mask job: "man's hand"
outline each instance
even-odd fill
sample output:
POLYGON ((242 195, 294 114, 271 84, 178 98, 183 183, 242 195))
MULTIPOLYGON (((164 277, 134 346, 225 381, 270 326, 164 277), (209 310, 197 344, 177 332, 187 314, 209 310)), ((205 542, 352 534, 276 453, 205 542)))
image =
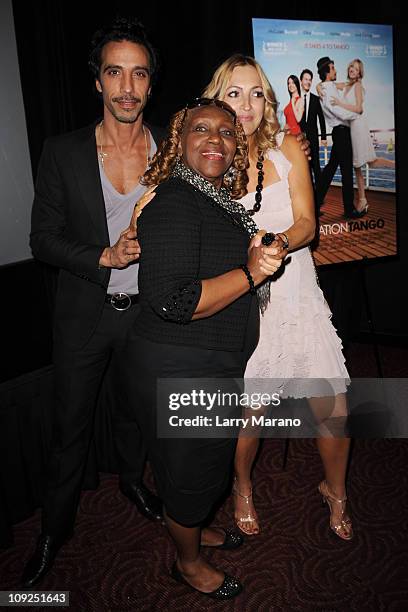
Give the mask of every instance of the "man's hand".
POLYGON ((112 247, 106 247, 102 255, 98 264, 102 267, 106 267, 122 269, 128 265, 133 261, 139 258, 141 250, 137 237, 137 219, 140 215, 143 209, 155 196, 154 191, 158 185, 154 185, 147 190, 135 205, 131 220, 128 227, 122 231, 118 242, 112 247))
POLYGON ((99 263, 100 267, 123 269, 133 261, 138 260, 141 250, 139 244, 136 238, 136 230, 127 229, 122 232, 119 239, 114 246, 105 248, 100 258, 99 263))

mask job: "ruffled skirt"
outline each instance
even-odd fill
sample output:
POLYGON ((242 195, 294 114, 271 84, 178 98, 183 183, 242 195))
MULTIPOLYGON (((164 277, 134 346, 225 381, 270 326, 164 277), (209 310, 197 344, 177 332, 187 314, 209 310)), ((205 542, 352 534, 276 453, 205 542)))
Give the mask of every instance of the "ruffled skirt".
POLYGON ((260 321, 260 338, 257 348, 248 362, 245 373, 246 391, 280 392, 282 397, 319 397, 344 393, 350 381, 342 351, 342 344, 331 321, 332 314, 316 281, 314 268, 309 251, 302 248, 300 253, 295 253, 292 261, 285 271, 285 282, 282 278, 271 284, 271 301, 260 321), (277 285, 284 282, 286 287, 277 285))

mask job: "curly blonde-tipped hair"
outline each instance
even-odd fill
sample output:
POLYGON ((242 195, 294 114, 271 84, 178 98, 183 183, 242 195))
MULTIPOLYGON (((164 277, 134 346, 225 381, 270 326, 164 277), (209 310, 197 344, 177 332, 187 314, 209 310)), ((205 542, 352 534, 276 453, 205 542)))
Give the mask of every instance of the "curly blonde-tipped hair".
POLYGON ((234 69, 239 66, 252 66, 257 72, 259 76, 265 100, 265 107, 262 120, 254 136, 256 147, 265 154, 268 149, 277 147, 276 136, 281 130, 276 114, 278 104, 272 87, 265 73, 260 65, 254 58, 240 54, 234 54, 223 62, 216 70, 210 82, 204 90, 203 95, 208 97, 221 99, 225 101, 225 94, 234 69))
MULTIPOLYGON (((179 155, 179 145, 186 120, 189 115, 189 111, 185 108, 175 113, 170 120, 167 138, 163 140, 154 156, 150 167, 142 177, 141 182, 146 186, 156 185, 168 179, 179 155)), ((249 166, 247 141, 242 127, 237 121, 235 126, 236 146, 236 151, 231 166, 224 176, 222 185, 230 191, 231 198, 236 199, 242 198, 247 192, 246 186, 248 182, 248 176, 246 170, 249 166)))

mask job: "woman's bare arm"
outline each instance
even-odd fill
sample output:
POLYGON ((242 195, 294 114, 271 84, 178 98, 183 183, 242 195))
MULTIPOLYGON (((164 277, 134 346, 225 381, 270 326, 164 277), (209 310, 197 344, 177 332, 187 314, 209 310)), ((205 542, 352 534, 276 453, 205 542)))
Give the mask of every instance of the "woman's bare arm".
POLYGON ((304 155, 300 149, 296 140, 293 136, 285 136, 281 146, 281 151, 293 165, 288 176, 289 187, 292 203, 294 222, 285 232, 289 242, 289 250, 294 250, 308 244, 314 238, 316 226, 313 191, 308 163, 304 155))

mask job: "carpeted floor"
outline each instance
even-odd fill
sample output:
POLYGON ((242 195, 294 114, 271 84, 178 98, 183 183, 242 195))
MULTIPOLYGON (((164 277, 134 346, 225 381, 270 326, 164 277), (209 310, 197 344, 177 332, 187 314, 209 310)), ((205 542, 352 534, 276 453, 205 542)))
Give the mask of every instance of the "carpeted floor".
MULTIPOLYGON (((322 506, 316 487, 322 477, 322 468, 313 440, 291 440, 286 470, 282 471, 283 440, 265 440, 254 474, 255 500, 261 522, 262 534, 246 540, 244 546, 233 552, 207 550, 206 555, 217 566, 240 578, 245 588, 242 595, 228 603, 216 603, 173 581, 168 574, 174 558, 174 550, 164 528, 155 525, 142 518, 118 489, 116 476, 105 474, 97 491, 83 492, 74 538, 64 546, 51 571, 41 586, 41 590, 70 590, 70 608, 76 612, 168 611, 201 610, 332 612, 401 611, 408 609, 408 550, 407 527, 408 506, 407 491, 408 440, 357 440, 354 445, 348 481, 348 491, 356 536, 352 542, 342 542, 328 528, 328 509, 322 506)), ((15 527, 15 545, 0 554, 0 590, 17 589, 22 569, 33 547, 40 523, 40 512, 15 527)), ((366 345, 353 345, 349 357, 349 369, 354 376, 373 375, 373 360, 366 345)), ((384 370, 394 361, 393 376, 407 376, 407 350, 385 347, 382 353, 384 370)), ((232 501, 230 497, 217 513, 216 525, 232 526, 232 501)), ((148 472, 147 482, 153 483, 148 472)))

